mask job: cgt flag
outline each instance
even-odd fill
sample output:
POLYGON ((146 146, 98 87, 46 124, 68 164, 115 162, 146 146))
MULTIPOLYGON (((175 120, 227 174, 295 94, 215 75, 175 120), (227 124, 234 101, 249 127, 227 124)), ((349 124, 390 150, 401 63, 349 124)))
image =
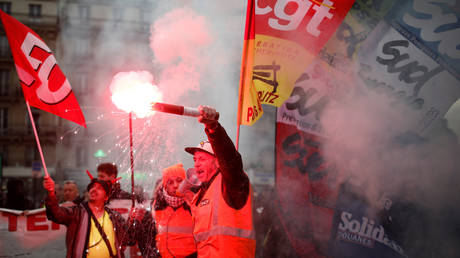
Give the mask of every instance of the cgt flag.
POLYGON ((313 59, 339 26, 353 4, 355 0, 248 0, 246 23, 245 43, 243 49, 242 65, 239 92, 238 124, 251 125, 259 119, 263 112, 261 104, 267 104, 279 107, 290 95, 296 81, 313 59))
POLYGON ((83 126, 86 128, 85 119, 78 103, 72 91, 70 84, 58 65, 54 56, 49 48, 37 34, 29 28, 7 14, 0 10, 0 14, 13 56, 17 72, 23 91, 25 99, 30 105, 54 114, 83 126))

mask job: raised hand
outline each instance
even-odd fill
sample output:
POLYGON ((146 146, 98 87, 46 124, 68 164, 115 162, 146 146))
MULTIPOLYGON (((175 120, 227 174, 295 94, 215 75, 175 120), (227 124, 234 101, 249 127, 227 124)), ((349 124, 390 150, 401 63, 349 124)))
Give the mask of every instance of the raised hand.
POLYGON ((132 208, 129 214, 129 220, 133 220, 142 221, 145 215, 146 211, 145 209, 139 208, 132 208))
POLYGON ((49 193, 49 195, 55 195, 55 184, 51 177, 47 176, 45 176, 43 181, 43 185, 44 189, 48 191, 49 193))
POLYGON ((201 106, 201 104, 198 108, 199 113, 200 111, 200 116, 198 117, 198 121, 206 125, 206 127, 208 127, 212 129, 217 125, 217 122, 219 118, 219 114, 213 107, 207 106, 201 106))

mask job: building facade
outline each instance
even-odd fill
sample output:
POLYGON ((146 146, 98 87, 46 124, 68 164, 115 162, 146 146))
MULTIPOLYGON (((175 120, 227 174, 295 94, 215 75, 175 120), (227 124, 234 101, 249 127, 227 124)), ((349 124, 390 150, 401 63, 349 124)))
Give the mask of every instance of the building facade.
POLYGON ((155 2, 151 0, 132 0, 128 1, 110 0, 62 0, 60 6, 60 20, 59 49, 61 66, 68 76, 86 119, 88 127, 83 129, 69 123, 70 130, 64 135, 62 147, 65 155, 62 159, 62 168, 66 177, 76 180, 81 187, 89 182, 85 172, 88 168, 94 175, 97 164, 103 162, 116 162, 116 158, 110 155, 110 146, 102 145, 102 141, 97 141, 105 136, 114 137, 113 129, 117 122, 109 113, 112 106, 108 87, 113 77, 117 72, 144 69, 151 66, 151 51, 149 47, 150 27, 155 2), (99 152, 104 152, 107 156, 97 156, 99 152))
MULTIPOLYGON (((24 188, 28 198, 33 202, 34 207, 38 206, 41 198, 41 181, 36 178, 42 174, 33 171, 42 170, 41 162, 29 116, 17 75, 7 38, 2 25, 0 35, 0 154, 2 161, 2 193, 6 195, 7 182, 9 178, 20 178, 24 183, 24 188)), ((31 1, 23 0, 0 1, 0 8, 36 32, 46 43, 51 49, 55 49, 59 32, 58 1, 54 0, 31 1)), ((37 129, 49 173, 55 176, 57 163, 56 143, 61 122, 59 118, 47 112, 32 108, 32 112, 37 129)))
MULTIPOLYGON (((15 0, 13 1, 0 1, 0 8, 36 32, 52 50, 60 67, 68 79, 87 121, 88 127, 84 128, 52 114, 32 107, 33 116, 37 128, 48 171, 55 181, 59 183, 67 179, 76 180, 81 190, 89 182, 85 172, 87 168, 94 173, 98 162, 112 162, 94 154, 101 148, 95 140, 106 125, 100 125, 94 122, 100 114, 105 112, 110 98, 106 90, 114 74, 118 71, 140 69, 151 62, 149 46, 149 31, 154 0, 115 1, 111 0, 15 0)), ((24 189, 29 199, 38 207, 44 195, 41 185, 42 167, 32 128, 6 35, 1 24, 0 41, 0 145, 2 198, 4 201, 7 190, 7 183, 10 178, 20 178, 24 183, 24 189)))

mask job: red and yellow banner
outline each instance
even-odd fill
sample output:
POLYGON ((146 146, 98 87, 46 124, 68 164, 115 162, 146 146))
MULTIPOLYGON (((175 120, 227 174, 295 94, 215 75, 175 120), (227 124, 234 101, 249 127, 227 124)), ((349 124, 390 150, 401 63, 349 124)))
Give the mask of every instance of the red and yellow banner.
POLYGON ((242 69, 240 82, 239 97, 238 124, 251 125, 259 119, 263 112, 261 104, 280 106, 290 95, 295 82, 339 26, 355 0, 328 1, 312 0, 308 1, 300 0, 248 0, 245 40, 243 51, 242 69))

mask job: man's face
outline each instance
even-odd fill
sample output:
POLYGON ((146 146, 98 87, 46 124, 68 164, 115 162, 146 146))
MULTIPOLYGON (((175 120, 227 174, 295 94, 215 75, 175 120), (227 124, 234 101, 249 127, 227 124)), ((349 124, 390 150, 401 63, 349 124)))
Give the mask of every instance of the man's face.
POLYGON ((67 183, 69 184, 64 184, 63 190, 64 200, 67 201, 72 201, 76 199, 78 195, 78 190, 77 186, 73 183, 67 183))
POLYGON ((94 183, 90 190, 89 191, 89 201, 92 202, 103 202, 107 201, 108 198, 104 189, 100 183, 94 183))
POLYGON ((58 198, 60 201, 63 197, 63 190, 60 184, 55 184, 55 191, 58 198))
POLYGON ((169 178, 166 183, 165 188, 166 192, 171 196, 177 196, 177 194, 176 193, 179 186, 183 180, 181 177, 174 176, 170 178, 169 178))
POLYGON ((208 153, 200 151, 196 151, 193 158, 194 160, 194 165, 198 179, 203 183, 208 182, 217 170, 218 167, 216 158, 212 155, 208 153))
POLYGON ((103 171, 99 171, 99 169, 97 172, 98 176, 96 177, 100 180, 105 181, 111 181, 115 179, 115 175, 110 175, 107 173, 103 171))

